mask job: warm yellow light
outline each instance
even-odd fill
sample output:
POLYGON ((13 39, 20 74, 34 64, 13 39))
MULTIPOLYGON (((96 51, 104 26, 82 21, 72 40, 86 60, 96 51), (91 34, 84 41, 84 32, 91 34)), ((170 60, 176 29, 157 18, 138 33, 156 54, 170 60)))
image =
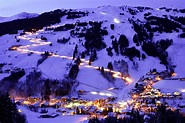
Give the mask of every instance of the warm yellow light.
POLYGON ((134 93, 133 98, 137 98, 139 96, 135 94, 134 93))
MULTIPOLYGON (((70 115, 74 115, 74 112, 71 112, 70 115)), ((81 110, 80 109, 80 111, 81 111, 81 110)))
POLYGON ((125 80, 130 83, 131 82, 133 81, 128 77, 126 77, 125 80))
POLYGON ((23 104, 26 105, 31 104, 29 101, 23 101, 23 104))
POLYGON ((72 103, 68 103, 70 104, 64 106, 67 108, 72 108, 73 106, 73 104, 72 103))
POLYGON ((99 109, 102 111, 105 109, 102 107, 99 109))
POLYGON ((162 80, 161 79, 158 75, 155 79, 158 81, 162 80))
POLYGON ((177 73, 172 73, 172 76, 177 76, 177 73))
POLYGON ((23 111, 20 109, 18 109, 18 112, 21 113, 23 111))
POLYGON ((153 81, 150 81, 150 84, 153 84, 153 81))

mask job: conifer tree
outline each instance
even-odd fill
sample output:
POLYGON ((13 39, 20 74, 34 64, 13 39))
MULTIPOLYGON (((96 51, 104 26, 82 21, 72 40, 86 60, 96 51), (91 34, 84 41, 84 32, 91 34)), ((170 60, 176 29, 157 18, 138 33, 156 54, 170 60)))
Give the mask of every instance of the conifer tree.
POLYGON ((85 58, 85 54, 84 51, 81 53, 81 57, 82 59, 85 58))
POLYGON ((12 99, 10 99, 8 94, 6 94, 0 93, 0 123, 26 123, 26 119, 24 115, 19 113, 18 111, 15 103, 10 100, 12 99))
POLYGON ((113 67, 112 62, 108 62, 107 68, 111 70, 113 70, 113 67))
POLYGON ((80 114, 79 108, 77 106, 76 110, 76 114, 80 114))
POLYGON ((102 65, 101 70, 102 75, 105 71, 104 72, 104 67, 102 65))
POLYGON ((76 60, 75 61, 76 64, 79 65, 80 65, 81 61, 80 57, 78 56, 76 60))

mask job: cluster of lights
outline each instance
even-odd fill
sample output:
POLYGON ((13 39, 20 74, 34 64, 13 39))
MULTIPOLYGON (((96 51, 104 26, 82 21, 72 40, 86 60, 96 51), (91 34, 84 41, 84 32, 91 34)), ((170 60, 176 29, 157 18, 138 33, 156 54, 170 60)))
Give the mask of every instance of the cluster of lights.
POLYGON ((93 91, 89 93, 91 93, 91 94, 95 95, 108 96, 109 97, 113 95, 109 93, 98 92, 100 93, 93 91))
MULTIPOLYGON (((24 46, 14 47, 13 49, 18 51, 22 53, 29 53, 29 52, 40 55, 41 54, 45 53, 43 52, 36 51, 32 50, 29 50, 28 48, 40 46, 47 45, 51 44, 51 42, 47 42, 40 40, 42 39, 36 38, 30 38, 27 36, 31 36, 34 34, 31 32, 25 32, 26 35, 18 36, 19 39, 28 40, 29 40, 29 42, 35 43, 33 44, 24 46)), ((124 77, 123 78, 122 73, 115 71, 107 69, 103 69, 107 72, 109 72, 113 74, 113 77, 124 80, 129 83, 133 82, 132 81, 129 77, 124 77)), ((80 66, 83 66, 87 68, 98 69, 99 67, 90 65, 92 66, 86 65, 90 62, 88 60, 82 59, 81 58, 82 64, 81 62, 80 66)), ((52 54, 51 56, 55 57, 68 59, 70 60, 74 59, 71 57, 58 55, 56 54, 52 54)), ((114 22, 116 23, 120 23, 120 21, 116 18, 114 18, 114 22)), ((39 32, 43 32, 45 30, 38 30, 35 34, 37 35, 39 32)), ((110 96, 110 94, 107 94, 107 96, 110 96)), ((107 14, 102 12, 101 12, 103 14, 107 14)))
MULTIPOLYGON (((42 39, 36 38, 32 38, 28 37, 28 36, 32 36, 34 34, 30 32, 26 32, 26 35, 20 36, 17 37, 20 39, 27 40, 33 44, 23 46, 15 47, 17 51, 21 52, 22 53, 28 53, 30 52, 36 54, 40 54, 38 55, 45 53, 43 52, 36 51, 32 50, 28 50, 30 49, 28 48, 41 46, 45 45, 48 45, 52 42, 47 42, 40 40, 42 39)), ((104 71, 112 73, 113 77, 127 81, 129 83, 133 81, 128 77, 123 77, 122 73, 120 72, 115 71, 108 69, 104 69, 104 71)), ((90 66, 88 65, 89 61, 84 59, 81 59, 82 63, 81 62, 80 66, 84 66, 84 67, 93 69, 97 69, 100 67, 94 66, 90 66)), ((105 96, 109 97, 114 96, 110 93, 108 93, 92 91, 91 94, 96 95, 105 96)), ((63 56, 56 54, 51 54, 52 57, 63 58, 71 60, 74 58, 67 56, 63 56)), ((121 101, 120 106, 123 110, 128 105, 126 104, 132 103, 132 101, 128 102, 122 102, 121 101)), ((76 107, 81 105, 78 103, 70 103, 64 107, 69 108, 76 106, 76 107)), ((54 100, 50 102, 49 105, 54 105, 56 102, 56 100, 54 100)), ((120 23, 120 21, 116 18, 114 18, 114 22, 116 23, 120 23)), ((27 105, 31 104, 30 101, 24 101, 23 104, 27 104, 27 105)), ((40 31, 41 32, 45 30, 40 30, 35 33, 33 33, 37 35, 40 31)), ((118 108, 116 108, 115 111, 120 111, 120 109, 118 108)), ((105 14, 107 13, 101 12, 101 14, 105 14)), ((113 88, 110 88, 110 90, 113 90, 113 88)))

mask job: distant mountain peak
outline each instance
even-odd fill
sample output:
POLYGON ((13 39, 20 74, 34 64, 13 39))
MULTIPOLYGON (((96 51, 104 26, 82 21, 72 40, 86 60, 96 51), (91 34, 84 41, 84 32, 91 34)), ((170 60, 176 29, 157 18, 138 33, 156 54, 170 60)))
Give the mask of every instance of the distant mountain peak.
POLYGON ((18 19, 31 18, 32 18, 36 17, 40 14, 34 13, 20 12, 22 13, 19 13, 9 17, 0 17, 0 23, 5 22, 16 20, 18 19))

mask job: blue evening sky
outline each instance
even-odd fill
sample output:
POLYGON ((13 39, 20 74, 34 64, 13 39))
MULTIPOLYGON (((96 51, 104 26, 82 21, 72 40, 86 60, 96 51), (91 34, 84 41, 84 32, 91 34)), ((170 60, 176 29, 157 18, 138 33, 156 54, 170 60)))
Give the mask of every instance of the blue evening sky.
POLYGON ((0 0, 0 16, 5 16, 3 17, 9 16, 13 16, 11 15, 17 14, 21 12, 37 13, 41 13, 43 12, 52 10, 60 8, 93 8, 104 5, 110 5, 119 6, 124 5, 135 6, 139 5, 155 7, 167 6, 174 7, 182 7, 185 5, 183 1, 185 0, 0 0))

